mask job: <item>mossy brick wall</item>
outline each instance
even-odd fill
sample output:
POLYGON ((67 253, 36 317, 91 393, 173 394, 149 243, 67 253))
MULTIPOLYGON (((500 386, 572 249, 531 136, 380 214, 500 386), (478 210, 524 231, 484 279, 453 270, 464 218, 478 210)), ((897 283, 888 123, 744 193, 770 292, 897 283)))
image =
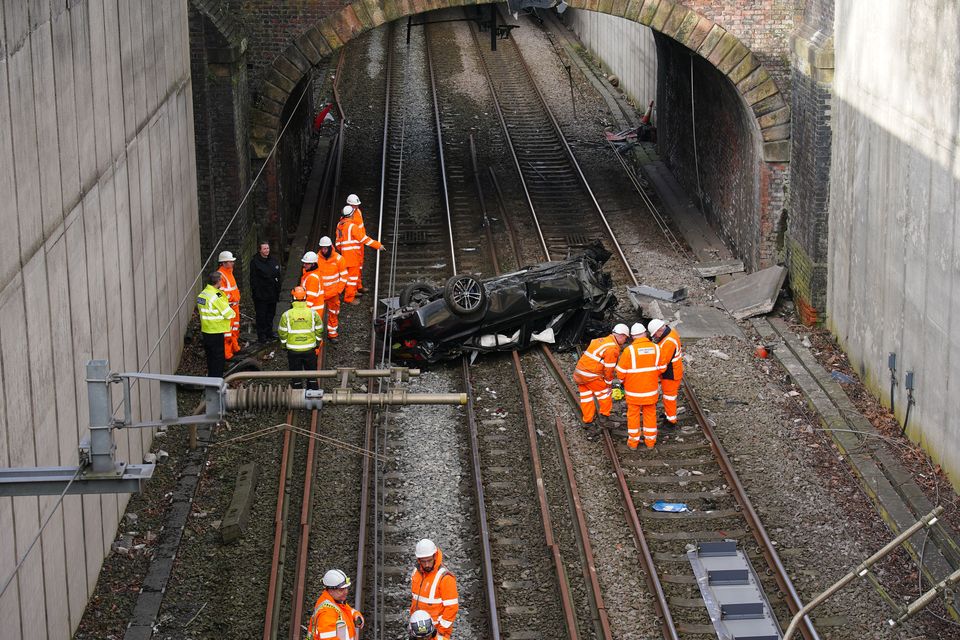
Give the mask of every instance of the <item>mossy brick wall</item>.
POLYGON ((828 221, 830 186, 832 133, 831 112, 833 69, 833 40, 834 0, 815 0, 808 3, 803 19, 792 40, 792 138, 793 142, 791 198, 787 229, 787 257, 790 270, 790 285, 802 319, 806 324, 823 323, 826 306, 828 246, 828 221))

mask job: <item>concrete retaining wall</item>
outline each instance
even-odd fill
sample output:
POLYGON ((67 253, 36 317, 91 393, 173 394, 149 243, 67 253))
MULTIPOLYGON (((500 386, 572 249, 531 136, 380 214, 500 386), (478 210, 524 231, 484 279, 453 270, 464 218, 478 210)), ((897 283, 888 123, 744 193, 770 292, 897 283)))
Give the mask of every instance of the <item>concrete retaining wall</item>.
POLYGON ((960 403, 960 240, 958 197, 960 193, 959 129, 960 125, 960 45, 956 38, 960 9, 952 0, 915 0, 879 5, 865 0, 837 2, 835 17, 835 62, 831 186, 830 190, 828 324, 848 351, 869 386, 884 400, 889 401, 888 352, 897 352, 899 388, 896 392, 896 414, 902 422, 907 405, 903 373, 915 371, 916 401, 910 416, 908 435, 921 442, 957 483, 960 479, 960 432, 955 425, 960 403))
MULTIPOLYGON (((184 328, 194 305, 175 310, 199 263, 196 186, 186 5, 176 0, 76 0, 69 3, 34 0, 3 3, 0 15, 0 381, 0 466, 76 464, 78 440, 86 434, 87 413, 84 368, 88 358, 109 358, 113 369, 138 370, 157 343, 146 369, 171 372, 178 362, 184 328), (157 340, 172 315, 174 319, 164 339, 157 340)), ((127 496, 107 495, 65 498, 13 583, 0 596, 3 638, 68 638, 78 623, 113 538, 127 496)), ((56 498, 0 498, 0 580, 5 581, 27 548, 56 498)), ((139 462, 152 433, 119 433, 118 456, 139 462)), ((142 384, 134 394, 135 412, 158 416, 158 399, 142 384)))
POLYGON ((600 60, 605 67, 620 78, 621 87, 637 104, 641 111, 650 101, 656 99, 657 55, 653 34, 649 27, 618 17, 591 11, 569 9, 564 17, 565 21, 573 30, 594 56, 600 60))

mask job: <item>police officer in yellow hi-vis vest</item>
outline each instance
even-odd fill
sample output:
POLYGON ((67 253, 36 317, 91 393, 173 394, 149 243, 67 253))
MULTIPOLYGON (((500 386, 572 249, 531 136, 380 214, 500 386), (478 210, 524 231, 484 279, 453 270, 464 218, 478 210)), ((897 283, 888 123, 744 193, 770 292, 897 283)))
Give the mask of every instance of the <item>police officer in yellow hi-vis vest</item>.
MULTIPOLYGON (((293 300, 291 308, 282 314, 279 324, 278 333, 281 342, 287 349, 289 371, 308 371, 317 369, 319 346, 322 342, 324 327, 321 316, 308 307, 306 302, 307 294, 303 286, 296 286, 291 293, 293 300)), ((307 389, 318 389, 317 379, 307 379, 307 389)), ((291 385, 297 389, 302 386, 302 380, 294 380, 291 385)))
POLYGON ((222 274, 217 270, 208 275, 208 283, 197 297, 197 306, 200 317, 201 330, 204 350, 206 357, 208 376, 222 378, 224 373, 225 359, 224 335, 231 333, 231 320, 235 317, 235 312, 231 307, 226 295, 218 288, 221 282, 222 274))

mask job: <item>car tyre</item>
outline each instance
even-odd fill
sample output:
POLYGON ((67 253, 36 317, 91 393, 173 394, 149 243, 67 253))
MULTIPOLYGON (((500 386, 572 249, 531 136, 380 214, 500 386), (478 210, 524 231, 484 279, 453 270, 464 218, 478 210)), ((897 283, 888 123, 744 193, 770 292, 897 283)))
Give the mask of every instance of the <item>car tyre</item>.
POLYGON ((412 283, 404 287, 399 294, 399 302, 402 308, 412 303, 423 304, 438 291, 434 286, 426 282, 421 282, 412 283))
POLYGON ((483 283, 476 277, 469 275, 458 275, 450 278, 446 283, 444 289, 444 299, 448 307, 454 314, 466 318, 475 318, 481 316, 485 313, 487 305, 487 295, 483 283))

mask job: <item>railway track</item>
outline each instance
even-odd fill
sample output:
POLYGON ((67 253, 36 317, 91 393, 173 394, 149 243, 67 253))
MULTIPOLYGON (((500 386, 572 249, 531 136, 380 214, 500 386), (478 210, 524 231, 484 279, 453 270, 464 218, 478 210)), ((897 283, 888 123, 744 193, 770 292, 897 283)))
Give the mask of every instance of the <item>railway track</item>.
MULTIPOLYGON (((462 607, 457 626, 478 637, 612 637, 561 423, 545 424, 526 387, 523 359, 516 353, 490 369, 461 366, 462 386, 471 393, 466 415, 436 413, 434 422, 460 421, 467 428, 451 430, 439 449, 456 453, 438 466, 470 479, 456 483, 470 509, 454 517, 449 534, 469 541, 472 531, 480 531, 479 542, 456 547, 462 597, 473 588, 472 605, 462 607), (473 388, 490 394, 488 382, 500 379, 511 369, 517 384, 498 399, 499 405, 516 407, 510 418, 479 416, 473 388), (543 530, 529 526, 532 505, 536 504, 543 530), (519 469, 530 469, 523 482, 504 476, 519 469)), ((386 263, 377 255, 372 300, 396 295, 405 284, 426 279, 436 282, 466 270, 493 275, 507 252, 520 264, 527 262, 519 242, 511 236, 508 247, 494 239, 486 202, 493 200, 509 235, 513 213, 504 201, 495 171, 488 171, 494 194, 483 195, 472 139, 458 130, 437 89, 445 66, 430 55, 430 28, 404 53, 393 29, 388 36, 380 211, 375 227, 390 250, 386 263)), ((724 537, 757 539, 790 604, 792 590, 769 542, 706 419, 698 413, 692 389, 684 385, 689 408, 677 437, 664 438, 655 461, 625 456, 625 448, 605 431, 603 441, 638 545, 665 638, 707 633, 710 628, 689 570, 680 561, 685 544, 724 537), (678 517, 649 517, 642 500, 653 495, 684 500, 696 510, 678 517)), ((355 605, 368 615, 368 637, 385 637, 402 626, 408 602, 413 542, 435 530, 421 511, 445 508, 418 485, 444 482, 443 476, 430 476, 409 431, 426 418, 368 410, 363 438, 366 448, 390 459, 386 465, 364 458, 361 488, 355 605)), ((545 259, 559 258, 598 237, 617 255, 630 279, 637 281, 559 127, 543 101, 513 41, 495 57, 488 56, 473 35, 496 103, 499 117, 545 259), (499 102, 507 97, 512 102, 509 110, 499 102)), ((306 554, 298 550, 289 623, 291 638, 298 638, 303 613, 306 554)), ((304 550, 310 532, 311 474, 306 474, 296 540, 304 550)), ((292 477, 282 475, 277 512, 278 530, 288 519, 292 477)), ((387 363, 388 354, 371 329, 369 367, 387 363)), ((546 347, 542 360, 570 392, 564 370, 546 347)), ((280 627, 279 597, 268 598, 267 620, 273 630, 280 627)), ((282 460, 294 461, 296 450, 286 434, 282 460)), ((291 542, 274 542, 281 567, 291 542)), ((289 570, 281 568, 271 582, 279 592, 289 570)), ((302 459, 308 467, 316 455, 311 445, 302 459)), ((278 637, 265 623, 264 638, 278 637)))
MULTIPOLYGON (((786 620, 800 608, 800 601, 773 546, 707 417, 701 411, 692 386, 685 381, 682 388, 689 411, 683 415, 677 436, 661 436, 657 458, 640 457, 628 450, 622 438, 616 443, 608 430, 603 433, 603 448, 613 468, 629 524, 636 540, 665 639, 694 635, 712 635, 714 631, 685 553, 689 544, 735 538, 743 549, 753 540, 767 564, 785 603, 779 619, 786 620), (646 508, 656 499, 686 501, 693 509, 684 513, 668 514, 652 513, 646 508)), ((538 232, 543 258, 548 260, 563 256, 585 240, 574 230, 606 231, 605 243, 620 259, 623 269, 635 286, 639 283, 557 123, 543 99, 514 41, 498 49, 513 55, 493 55, 480 46, 475 29, 471 28, 488 82, 497 103, 497 111, 504 134, 508 137, 515 169, 521 177, 530 212, 538 232), (556 192, 566 194, 559 205, 546 188, 547 182, 556 182, 556 192), (584 216, 584 208, 594 211, 594 216, 584 216), (539 100, 521 99, 534 94, 539 100)), ((545 363, 565 391, 573 412, 579 412, 578 395, 556 357, 545 345, 541 350, 545 363)), ((800 629, 808 640, 819 637, 807 618, 800 629)), ((499 208, 508 216, 512 214, 502 201, 499 208)))

